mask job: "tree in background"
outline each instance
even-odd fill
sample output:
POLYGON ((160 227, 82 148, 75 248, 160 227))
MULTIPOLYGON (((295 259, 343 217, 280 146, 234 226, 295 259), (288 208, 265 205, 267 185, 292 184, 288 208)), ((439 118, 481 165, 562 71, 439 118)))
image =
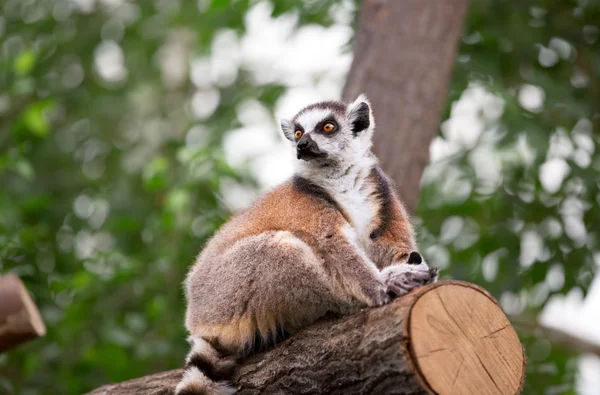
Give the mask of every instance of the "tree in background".
MULTIPOLYGON (((0 25, 0 270, 17 272, 34 295, 48 328, 48 336, 0 356, 0 388, 11 393, 80 393, 97 386, 179 366, 186 351, 182 321, 184 307, 180 287, 186 269, 205 240, 229 215, 220 193, 224 184, 252 184, 250 173, 229 167, 221 151, 224 133, 240 125, 240 105, 254 98, 271 111, 288 86, 255 74, 222 49, 235 46, 246 30, 250 1, 152 1, 6 1, 1 5, 0 25)), ((417 213, 422 247, 429 261, 444 267, 444 275, 481 284, 497 296, 509 314, 534 318, 550 295, 589 287, 597 255, 599 204, 598 114, 600 85, 599 2, 481 0, 470 5, 450 87, 442 131, 431 146, 432 160, 424 175, 417 213)), ((526 393, 543 393, 551 389, 575 394, 576 353, 555 347, 538 332, 524 328, 521 333, 530 360, 526 393)), ((298 25, 333 23, 337 2, 277 2, 273 9, 274 17, 295 11, 298 25)))
POLYGON ((430 3, 417 0, 384 3, 373 1, 362 2, 354 49, 355 55, 344 91, 344 98, 350 102, 364 90, 368 95, 376 112, 377 132, 374 138, 374 150, 386 172, 394 182, 397 190, 409 212, 414 212, 419 196, 419 188, 423 170, 429 161, 429 147, 433 138, 438 132, 440 118, 456 53, 457 38, 462 30, 468 0, 456 0, 430 3))

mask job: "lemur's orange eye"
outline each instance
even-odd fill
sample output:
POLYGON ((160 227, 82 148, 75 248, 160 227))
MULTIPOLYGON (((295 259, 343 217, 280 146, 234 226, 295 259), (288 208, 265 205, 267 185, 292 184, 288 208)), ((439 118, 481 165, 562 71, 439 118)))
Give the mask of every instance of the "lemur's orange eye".
POLYGON ((301 130, 297 130, 295 133, 295 137, 296 139, 300 139, 302 137, 303 133, 301 130))
POLYGON ((334 130, 335 126, 333 123, 329 122, 325 124, 322 129, 323 129, 324 132, 332 132, 334 130))

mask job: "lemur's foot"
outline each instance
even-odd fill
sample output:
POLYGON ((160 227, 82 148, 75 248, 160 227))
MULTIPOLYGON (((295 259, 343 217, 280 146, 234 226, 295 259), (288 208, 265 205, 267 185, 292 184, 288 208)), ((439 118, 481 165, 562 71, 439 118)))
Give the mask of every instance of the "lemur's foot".
POLYGON ((404 295, 413 289, 437 281, 438 269, 434 267, 430 267, 424 262, 417 264, 409 264, 407 263, 390 266, 385 268, 382 272, 387 288, 387 294, 391 297, 396 297, 404 295))

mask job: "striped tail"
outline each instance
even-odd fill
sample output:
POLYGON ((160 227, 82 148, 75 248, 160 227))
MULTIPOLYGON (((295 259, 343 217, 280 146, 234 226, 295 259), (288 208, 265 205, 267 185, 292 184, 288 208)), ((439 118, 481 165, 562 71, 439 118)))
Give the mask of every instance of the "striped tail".
POLYGON ((193 347, 187 357, 183 376, 175 390, 176 395, 231 395, 235 393, 235 389, 230 385, 228 381, 233 374, 235 367, 235 361, 230 357, 223 357, 210 343, 199 337, 192 336, 188 339, 193 347))

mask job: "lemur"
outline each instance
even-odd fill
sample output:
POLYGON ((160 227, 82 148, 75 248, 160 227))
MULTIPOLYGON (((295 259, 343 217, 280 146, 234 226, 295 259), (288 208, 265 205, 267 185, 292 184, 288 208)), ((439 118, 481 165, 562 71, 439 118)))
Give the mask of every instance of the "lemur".
POLYGON ((332 100, 306 106, 290 120, 281 120, 282 133, 294 145, 299 162, 297 171, 291 179, 262 196, 249 208, 235 216, 214 235, 200 254, 185 280, 187 307, 185 324, 190 336, 191 350, 188 354, 183 377, 175 389, 178 395, 202 394, 217 395, 235 394, 235 390, 227 381, 233 373, 236 359, 270 346, 306 327, 328 313, 348 314, 365 307, 380 306, 418 287, 437 280, 437 269, 428 267, 416 249, 413 227, 405 210, 371 150, 375 122, 369 100, 362 94, 352 104, 332 100))

